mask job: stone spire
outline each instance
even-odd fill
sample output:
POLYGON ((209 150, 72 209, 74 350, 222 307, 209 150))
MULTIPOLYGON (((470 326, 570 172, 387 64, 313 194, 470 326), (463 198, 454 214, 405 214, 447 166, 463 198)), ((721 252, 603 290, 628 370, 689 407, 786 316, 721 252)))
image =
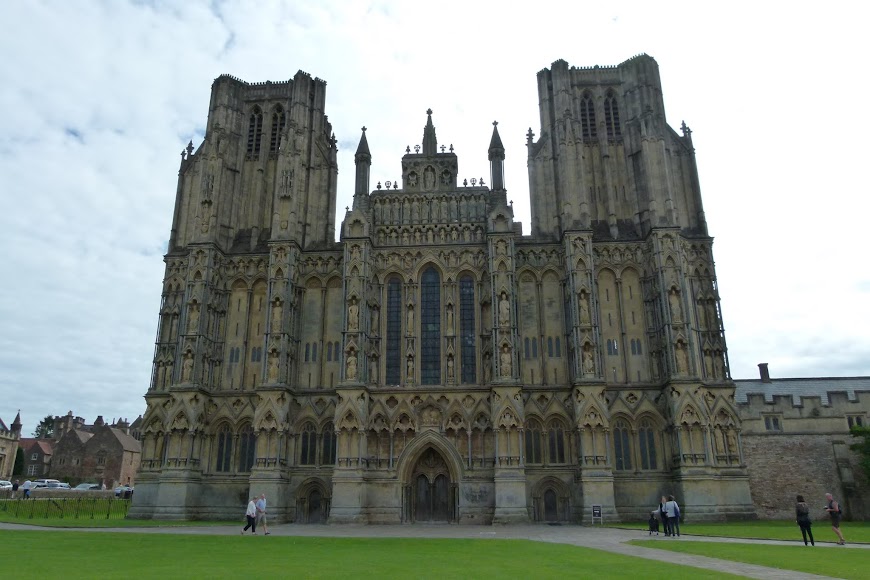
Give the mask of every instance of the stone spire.
POLYGON ((493 121, 493 132, 488 152, 488 156, 491 167, 491 186, 493 190, 505 190, 504 179, 504 167, 505 151, 497 129, 498 121, 493 121))
POLYGON ((434 156, 437 152, 437 141, 434 127, 432 121, 432 112, 431 108, 426 111, 427 115, 427 123, 424 129, 424 132, 422 150, 423 155, 434 156))
POLYGON ((16 433, 20 434, 22 425, 20 418, 20 409, 11 425, 11 429, 12 433, 16 433))
POLYGON ((371 155, 366 137, 366 126, 361 129, 362 133, 358 148, 355 154, 356 173, 354 201, 354 207, 358 206, 357 199, 360 196, 367 196, 370 190, 370 179, 371 155))

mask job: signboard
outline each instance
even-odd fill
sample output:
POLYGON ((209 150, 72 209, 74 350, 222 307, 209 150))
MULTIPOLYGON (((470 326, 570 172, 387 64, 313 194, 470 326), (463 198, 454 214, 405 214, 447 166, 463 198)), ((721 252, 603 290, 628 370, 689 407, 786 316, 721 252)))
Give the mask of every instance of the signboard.
POLYGON ((600 505, 592 505, 592 524, 594 525, 597 518, 603 525, 602 506, 600 505))

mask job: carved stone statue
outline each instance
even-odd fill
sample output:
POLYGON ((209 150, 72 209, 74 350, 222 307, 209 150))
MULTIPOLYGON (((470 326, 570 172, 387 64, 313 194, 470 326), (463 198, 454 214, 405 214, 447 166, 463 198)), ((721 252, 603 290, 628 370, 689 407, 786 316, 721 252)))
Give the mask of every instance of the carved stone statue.
POLYGON ((738 456, 738 444, 736 431, 733 429, 728 429, 726 432, 726 437, 729 455, 738 456))
POLYGON ((277 352, 273 351, 274 352, 270 353, 268 365, 268 380, 270 383, 274 383, 278 381, 279 361, 279 356, 277 352))
POLYGON ((498 308, 498 321, 500 326, 509 326, 510 322, 510 305, 507 294, 506 292, 502 292, 500 296, 498 308))
POLYGON ((182 367, 182 382, 190 382, 191 378, 194 361, 193 360, 193 355, 189 352, 185 354, 185 355, 182 367))
POLYGON ((379 308, 375 305, 371 310, 371 331, 373 335, 378 336, 379 334, 379 308))
POLYGON ((725 437, 721 428, 716 428, 714 431, 715 449, 717 455, 726 455, 725 441, 725 437))
POLYGON ((414 311, 413 306, 408 306, 407 315, 407 334, 414 334, 414 311))
POLYGON ((356 299, 352 298, 348 307, 348 330, 354 331, 358 330, 359 326, 359 308, 356 299))
POLYGON ((492 373, 492 359, 490 353, 486 352, 484 355, 483 366, 483 371, 484 383, 487 383, 491 381, 492 373))
POLYGON ((668 294, 668 298, 669 302, 673 321, 678 322, 682 321, 682 310, 680 302, 680 296, 679 292, 676 288, 672 288, 668 294))
POLYGON ((446 311, 446 322, 447 320, 446 326, 449 331, 453 329, 453 308, 452 304, 448 304, 446 311))
POLYGON ((192 334, 197 332, 198 328, 199 316, 199 308, 197 303, 191 304, 189 309, 188 328, 188 333, 192 334))
POLYGON ((407 378, 408 382, 413 382, 414 378, 414 361, 413 357, 408 356, 406 367, 407 373, 407 378))
POLYGON ((452 355, 449 355, 447 361, 447 378, 450 382, 454 379, 454 359, 452 355))
POLYGON ((377 384, 379 380, 379 366, 377 357, 371 357, 370 362, 369 368, 370 380, 371 383, 377 384))
POLYGON ((282 303, 280 299, 276 299, 272 310, 271 333, 277 333, 281 332, 282 319, 283 313, 283 308, 282 303))
POLYGON ((713 357, 714 371, 714 375, 716 378, 723 379, 725 378, 724 364, 723 357, 722 353, 716 351, 713 357))
POLYGON ((705 368, 706 372, 708 378, 714 378, 713 358, 710 351, 706 350, 704 353, 705 368))
POLYGON ((581 324, 590 324, 590 317, 589 304, 588 297, 585 291, 581 291, 578 300, 579 315, 579 319, 581 324))
POLYGON ((346 376, 347 380, 355 380, 357 375, 357 358, 354 351, 350 351, 347 358, 346 363, 346 376))
POLYGON ((500 356, 500 369, 501 371, 500 376, 505 377, 510 377, 512 374, 512 360, 511 353, 510 349, 508 345, 503 345, 500 356))
POLYGON ((593 355, 592 348, 588 345, 583 348, 583 371, 584 375, 590 375, 594 374, 595 370, 594 360, 593 355))
POLYGON ((688 373, 688 358, 685 344, 681 341, 676 344, 676 357, 677 373, 682 375, 688 373))

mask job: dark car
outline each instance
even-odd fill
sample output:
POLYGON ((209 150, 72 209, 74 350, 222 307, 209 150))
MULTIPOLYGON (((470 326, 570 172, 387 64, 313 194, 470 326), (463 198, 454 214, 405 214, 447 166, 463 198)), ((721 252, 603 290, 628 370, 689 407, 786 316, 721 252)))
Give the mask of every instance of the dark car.
POLYGON ((79 491, 101 490, 101 485, 93 483, 82 483, 72 489, 79 491))

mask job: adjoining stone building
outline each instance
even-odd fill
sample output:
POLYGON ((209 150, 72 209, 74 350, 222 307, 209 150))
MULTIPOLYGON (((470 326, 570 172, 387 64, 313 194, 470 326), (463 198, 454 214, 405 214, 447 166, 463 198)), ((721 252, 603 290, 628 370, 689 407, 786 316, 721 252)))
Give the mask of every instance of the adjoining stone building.
POLYGON ((496 126, 491 133, 489 184, 460 176, 458 153, 438 144, 431 110, 427 112, 422 143, 401 156, 401 181, 371 187, 371 153, 364 129, 357 149, 353 207, 345 215, 335 243, 336 141, 325 113, 325 82, 300 71, 289 81, 251 84, 226 75, 214 80, 204 142, 182 154, 151 383, 142 425, 144 455, 130 516, 148 518, 234 518, 252 491, 267 492, 274 517, 288 521, 375 522, 444 521, 466 523, 588 520, 594 504, 610 519, 644 517, 663 493, 675 493, 695 520, 755 517, 734 384, 730 377, 710 238, 704 216, 691 133, 685 123, 677 133, 666 122, 658 64, 644 54, 616 66, 575 68, 560 60, 538 73, 541 133, 527 133, 532 232, 524 236, 508 201, 503 165, 506 153, 496 126))
POLYGON ((126 422, 122 421, 110 426, 99 417, 88 430, 80 429, 71 429, 62 433, 54 446, 50 472, 52 478, 73 482, 87 482, 104 483, 108 489, 118 484, 134 484, 141 457, 141 447, 139 442, 126 432, 126 422))
POLYGON ((761 363, 759 379, 736 381, 736 399, 742 426, 742 441, 753 501, 761 518, 774 519, 792 519, 794 512, 794 499, 797 494, 802 494, 815 509, 814 518, 823 519, 824 493, 831 492, 843 505, 847 519, 870 519, 870 483, 860 465, 860 457, 848 448, 858 440, 850 436, 849 431, 853 426, 867 426, 870 415, 870 377, 802 378, 771 379, 767 364, 761 363))

